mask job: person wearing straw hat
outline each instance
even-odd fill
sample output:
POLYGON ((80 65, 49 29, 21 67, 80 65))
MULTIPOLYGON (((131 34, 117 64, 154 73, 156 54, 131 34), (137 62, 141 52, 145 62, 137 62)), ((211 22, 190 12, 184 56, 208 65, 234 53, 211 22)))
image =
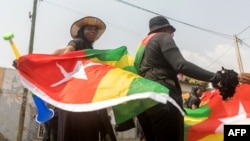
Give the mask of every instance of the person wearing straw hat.
MULTIPOLYGON (((112 126, 110 122, 110 118, 108 117, 106 109, 96 111, 88 112, 71 112, 58 109, 58 141, 100 141, 98 140, 107 141, 116 141, 116 139, 112 126), (98 138, 100 134, 101 139, 98 138)), ((70 32, 72 39, 65 48, 55 50, 52 54, 57 55, 63 54, 74 51, 86 49, 93 49, 93 43, 100 38, 100 36, 105 32, 106 26, 104 22, 98 18, 90 16, 85 17, 80 19, 74 22, 71 27, 70 32)))
MULTIPOLYGON (((214 87, 219 89, 223 100, 224 100, 233 95, 235 91, 235 89, 239 82, 249 84, 250 77, 250 73, 237 73, 232 70, 223 69, 214 73, 206 70, 184 59, 173 39, 174 33, 176 30, 164 16, 155 16, 149 20, 149 33, 142 41, 135 58, 135 65, 140 75, 146 78, 159 83, 169 89, 169 96, 176 101, 179 106, 183 108, 183 104, 181 94, 181 89, 177 75, 180 73, 195 79, 210 82, 212 82, 214 87)), ((148 109, 137 116, 140 123, 146 139, 146 141, 184 141, 184 120, 183 116, 175 106, 168 101, 165 105, 160 103, 148 109)))
POLYGON ((58 49, 51 54, 58 55, 73 51, 85 49, 93 49, 93 43, 100 38, 100 37, 104 32, 106 28, 106 26, 104 22, 98 18, 89 16, 88 16, 78 20, 73 23, 70 29, 70 33, 73 40, 71 40, 65 48, 59 49, 58 49))

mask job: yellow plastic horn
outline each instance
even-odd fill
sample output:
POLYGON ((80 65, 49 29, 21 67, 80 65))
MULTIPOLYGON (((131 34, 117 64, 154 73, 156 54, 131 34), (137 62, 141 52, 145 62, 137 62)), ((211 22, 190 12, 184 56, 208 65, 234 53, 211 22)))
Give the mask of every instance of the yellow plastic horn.
POLYGON ((6 33, 6 35, 5 33, 3 37, 5 41, 6 40, 9 40, 13 53, 14 52, 16 58, 17 60, 20 56, 20 54, 16 47, 16 46, 13 41, 12 39, 14 38, 14 34, 12 33, 6 33))
MULTIPOLYGON (((32 93, 32 96, 37 109, 36 121, 39 123, 43 123, 46 122, 51 119, 54 115, 54 113, 53 109, 49 109, 44 101, 32 93)), ((12 50, 14 53, 17 60, 19 59, 20 55, 20 54, 15 45, 12 39, 13 39, 14 35, 13 33, 6 33, 6 35, 5 33, 3 37, 5 41, 6 40, 9 40, 12 50)))

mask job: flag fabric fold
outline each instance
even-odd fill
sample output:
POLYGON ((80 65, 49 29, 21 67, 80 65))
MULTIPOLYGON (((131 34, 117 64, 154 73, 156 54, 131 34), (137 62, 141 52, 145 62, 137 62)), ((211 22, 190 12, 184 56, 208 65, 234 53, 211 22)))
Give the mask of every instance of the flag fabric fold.
POLYGON ((160 102, 163 103, 170 102, 183 113, 182 109, 178 105, 168 94, 169 90, 160 84, 147 79, 145 79, 136 74, 136 70, 133 64, 134 62, 133 58, 127 53, 127 48, 123 46, 115 49, 102 50, 90 49, 72 52, 58 56, 43 54, 31 54, 20 57, 17 63, 18 72, 19 72, 22 83, 27 88, 34 94, 46 102, 59 108, 69 111, 78 112, 91 111, 109 107, 113 107, 116 122, 119 124, 135 116, 160 102))
POLYGON ((148 42, 153 36, 157 34, 158 33, 154 33, 152 34, 151 34, 147 36, 142 40, 138 46, 136 53, 134 64, 135 68, 138 73, 139 69, 139 68, 141 64, 142 59, 144 54, 145 48, 148 42))
POLYGON ((250 125, 250 85, 246 84, 242 84, 236 87, 236 92, 234 96, 230 99, 226 101, 223 101, 220 95, 218 90, 208 91, 204 93, 201 100, 201 104, 200 108, 194 110, 188 109, 184 109, 186 110, 186 114, 184 118, 185 123, 184 128, 185 126, 185 141, 219 141, 223 140, 223 135, 224 125, 233 124, 237 124, 250 125))

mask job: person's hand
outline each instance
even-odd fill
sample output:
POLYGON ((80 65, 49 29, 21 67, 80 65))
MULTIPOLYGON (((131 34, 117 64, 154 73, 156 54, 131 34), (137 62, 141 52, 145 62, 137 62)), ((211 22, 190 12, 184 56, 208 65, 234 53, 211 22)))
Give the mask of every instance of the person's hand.
POLYGON ((250 73, 238 73, 238 79, 240 83, 245 83, 250 84, 250 73))
POLYGON ((13 59, 12 66, 17 69, 17 60, 15 59, 14 61, 13 59))

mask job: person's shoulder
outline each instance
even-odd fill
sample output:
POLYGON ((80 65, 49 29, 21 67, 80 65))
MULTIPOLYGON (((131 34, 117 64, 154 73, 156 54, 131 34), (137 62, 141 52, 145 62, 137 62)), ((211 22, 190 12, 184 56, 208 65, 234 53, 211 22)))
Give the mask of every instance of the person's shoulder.
POLYGON ((189 97, 190 101, 193 101, 197 99, 197 97, 193 95, 192 95, 189 97))
POLYGON ((80 38, 77 38, 70 40, 68 44, 70 46, 74 46, 74 47, 79 45, 83 43, 83 40, 80 38))
POLYGON ((192 101, 197 102, 201 100, 197 97, 195 96, 194 96, 193 95, 192 101))
POLYGON ((156 34, 153 38, 158 40, 167 41, 172 41, 172 36, 168 33, 164 32, 160 32, 156 34))
POLYGON ((163 37, 172 37, 169 33, 165 32, 160 32, 156 34, 156 36, 163 37))

